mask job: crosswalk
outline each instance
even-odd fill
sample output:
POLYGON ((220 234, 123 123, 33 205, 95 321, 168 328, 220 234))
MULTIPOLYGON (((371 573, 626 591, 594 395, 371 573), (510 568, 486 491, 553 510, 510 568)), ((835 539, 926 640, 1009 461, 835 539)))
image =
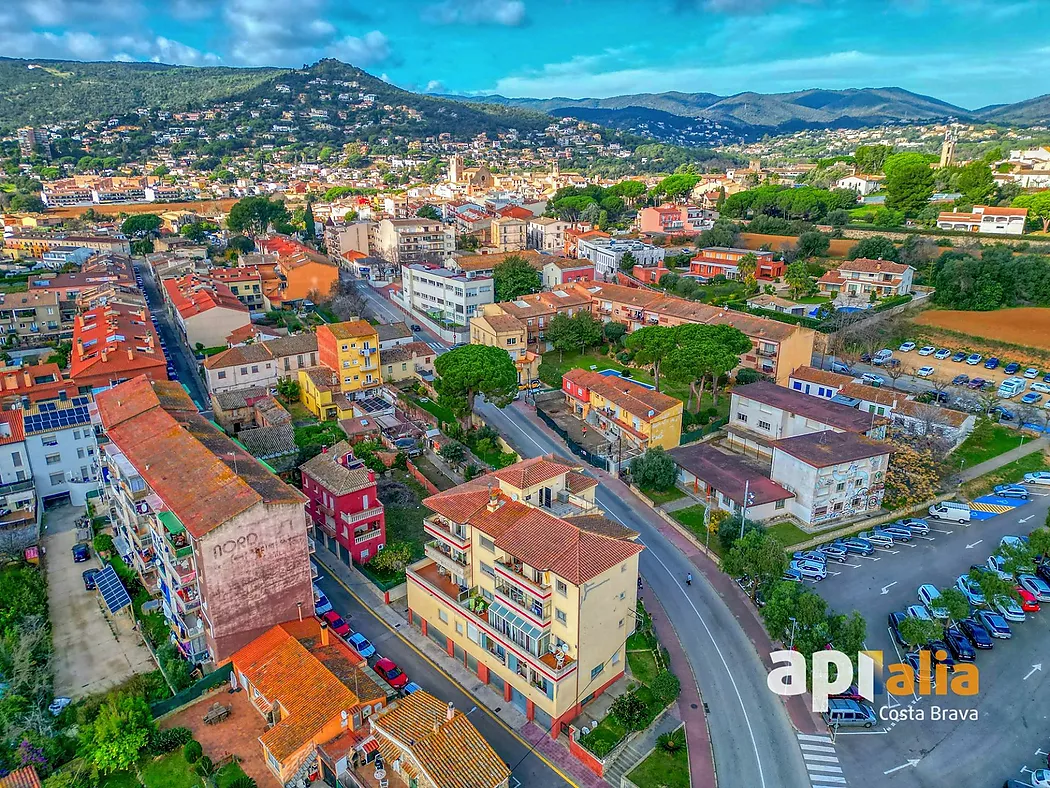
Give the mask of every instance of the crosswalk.
POLYGON ((812 788, 842 788, 847 784, 832 741, 829 736, 797 733, 797 737, 809 776, 812 788))

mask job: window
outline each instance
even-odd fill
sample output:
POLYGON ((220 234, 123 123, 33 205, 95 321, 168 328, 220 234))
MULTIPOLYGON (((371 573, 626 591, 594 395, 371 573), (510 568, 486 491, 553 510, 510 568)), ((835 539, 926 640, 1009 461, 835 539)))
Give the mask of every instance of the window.
POLYGON ((758 423, 758 428, 767 431, 771 430, 771 426, 769 422, 760 420, 758 423))
POLYGON ((592 680, 596 678, 603 672, 605 667, 604 663, 600 663, 600 664, 593 668, 590 674, 592 680))
POLYGON ((742 413, 737 412, 737 419, 738 421, 746 423, 747 421, 747 415, 742 413))
POLYGON ((240 368, 240 372, 242 375, 246 375, 247 373, 247 367, 242 367, 240 368))
POLYGON ((557 592, 563 596, 567 596, 567 584, 561 580, 557 580, 556 583, 557 592))
POLYGON ((479 538, 480 545, 490 552, 493 552, 495 547, 493 540, 490 539, 483 535, 480 535, 479 538))
POLYGON ((75 430, 73 434, 74 440, 80 440, 81 438, 81 434, 80 430, 75 430))
POLYGON ((16 451, 11 453, 12 463, 14 467, 22 467, 22 458, 20 452, 16 451))
POLYGON ((555 616, 557 621, 563 624, 567 624, 567 617, 564 611, 556 608, 555 611, 555 616))
POLYGON ((217 375, 218 379, 222 380, 226 378, 226 372, 224 371, 219 371, 217 375))
POLYGON ((783 499, 775 502, 774 509, 779 510, 784 509, 786 503, 783 499))
POLYGON ((79 459, 84 459, 85 457, 85 450, 82 448, 78 448, 77 451, 77 455, 79 459))
POLYGON ((614 654, 611 660, 611 664, 615 665, 619 663, 620 657, 619 653, 615 653, 617 654, 614 654))
POLYGON ((456 632, 461 635, 464 633, 463 626, 461 622, 457 621, 455 625, 456 632))
POLYGON ((59 453, 46 455, 45 459, 47 465, 55 465, 61 463, 61 455, 59 453))
POLYGON ((57 435, 53 434, 50 434, 42 436, 41 441, 44 446, 53 447, 58 445, 57 435))
POLYGON ((65 473, 55 473, 50 475, 49 480, 51 485, 55 486, 63 484, 65 481, 65 473))
POLYGON ((836 491, 840 492, 844 490, 845 486, 845 482, 841 482, 836 484, 836 491))
POLYGON ((258 373, 259 370, 258 365, 253 365, 251 368, 252 373, 258 373))
POLYGON ((480 570, 485 574, 491 577, 495 577, 494 570, 492 566, 483 562, 479 562, 480 566, 480 570))
POLYGON ((444 623, 448 623, 448 618, 447 614, 444 610, 440 609, 438 611, 438 617, 440 621, 444 623))

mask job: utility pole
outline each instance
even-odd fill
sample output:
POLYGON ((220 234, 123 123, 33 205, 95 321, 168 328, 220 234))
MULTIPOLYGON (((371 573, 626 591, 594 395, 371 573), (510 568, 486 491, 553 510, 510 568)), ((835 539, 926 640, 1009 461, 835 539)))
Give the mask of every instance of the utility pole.
POLYGON ((746 480, 745 485, 745 490, 743 507, 741 511, 740 539, 744 537, 744 526, 746 521, 746 517, 749 506, 753 505, 754 496, 749 490, 749 480, 746 480))

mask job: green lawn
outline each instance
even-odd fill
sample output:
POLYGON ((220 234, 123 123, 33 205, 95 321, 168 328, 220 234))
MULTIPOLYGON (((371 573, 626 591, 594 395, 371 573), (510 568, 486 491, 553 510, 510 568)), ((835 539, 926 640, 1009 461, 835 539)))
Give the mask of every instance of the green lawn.
POLYGON ((688 754, 688 748, 684 747, 674 754, 670 754, 658 747, 628 775, 628 779, 640 788, 690 788, 690 776, 688 754))
POLYGON ((804 298, 794 299, 796 303, 802 304, 817 305, 831 302, 833 300, 829 297, 817 296, 809 296, 804 298))
POLYGON ((579 743, 600 758, 606 756, 627 734, 627 730, 609 713, 600 723, 587 734, 580 737, 579 743))
POLYGON ((142 785, 134 774, 127 772, 118 772, 104 777, 99 785, 99 788, 141 788, 142 785))
MULTIPOLYGON (((413 561, 422 558, 424 554, 424 543, 430 539, 423 529, 423 520, 428 511, 421 504, 405 507, 385 506, 386 539, 388 544, 400 541, 410 542, 413 547, 413 561)), ((366 566, 361 568, 364 574, 381 588, 386 590, 406 580, 404 571, 394 573, 379 573, 366 566)), ((414 491, 420 501, 428 495, 427 491, 405 471, 392 469, 393 479, 404 483, 414 491)))
POLYGON ((813 537, 813 534, 805 532, 797 526, 790 522, 782 522, 768 527, 767 532, 775 537, 786 547, 803 542, 813 537))
POLYGON ((412 398, 412 401, 421 408, 430 413, 438 419, 440 423, 454 423, 457 421, 455 416, 449 409, 442 406, 433 400, 425 397, 423 398, 412 398))
POLYGON ((999 424, 989 424, 985 426, 976 428, 956 450, 953 454, 953 467, 968 468, 997 456, 1020 445, 1020 437, 1019 433, 999 424))
MULTIPOLYGON (((705 507, 700 504, 671 512, 670 516, 684 526, 703 544, 708 545, 708 538, 704 525, 705 507)), ((711 538, 709 542, 710 549, 718 555, 720 549, 719 539, 711 538)))
POLYGON ((300 401, 288 402, 282 399, 281 403, 288 411, 292 417, 293 423, 312 422, 317 422, 316 417, 300 401))
POLYGON ((184 758, 180 750, 144 764, 141 772, 145 788, 197 788, 204 785, 203 779, 194 772, 192 767, 184 758))
POLYGON ((1000 484, 1020 482, 1025 473, 1042 470, 1050 470, 1050 465, 1042 451, 1037 451, 1020 459, 1003 466, 995 471, 963 484, 960 492, 966 497, 971 499, 987 493, 995 486, 1000 484))
POLYGON ((686 497, 684 493, 676 487, 666 491, 660 491, 641 488, 643 493, 658 506, 667 503, 686 497))
POLYGON ((232 761, 217 772, 214 776, 217 788, 227 788, 233 781, 242 776, 247 776, 237 761, 232 761))
POLYGON ((658 672, 657 664, 652 651, 646 647, 642 650, 627 650, 627 660, 634 678, 644 684, 649 684, 654 679, 658 672))

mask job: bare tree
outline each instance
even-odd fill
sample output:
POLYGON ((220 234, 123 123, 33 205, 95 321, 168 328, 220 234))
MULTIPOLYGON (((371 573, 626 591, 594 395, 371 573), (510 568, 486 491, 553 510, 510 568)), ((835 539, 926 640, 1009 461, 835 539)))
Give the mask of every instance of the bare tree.
POLYGON ((906 368, 902 363, 894 364, 890 363, 884 368, 887 375, 891 380, 893 389, 897 391, 897 383, 900 378, 906 374, 912 374, 913 370, 909 367, 906 368))
POLYGON ((1039 414, 1039 410, 1033 406, 1025 403, 1020 403, 1015 409, 1018 421, 1018 427, 1023 432, 1025 424, 1038 424, 1039 414))
POLYGON ((935 400, 939 405, 942 401, 947 402, 947 393, 951 385, 950 380, 942 378, 933 378, 929 381, 931 389, 935 395, 935 400))
POLYGON ((997 407, 1001 403, 1001 398, 993 391, 978 393, 978 402, 981 408, 981 415, 987 416, 993 408, 997 407))

